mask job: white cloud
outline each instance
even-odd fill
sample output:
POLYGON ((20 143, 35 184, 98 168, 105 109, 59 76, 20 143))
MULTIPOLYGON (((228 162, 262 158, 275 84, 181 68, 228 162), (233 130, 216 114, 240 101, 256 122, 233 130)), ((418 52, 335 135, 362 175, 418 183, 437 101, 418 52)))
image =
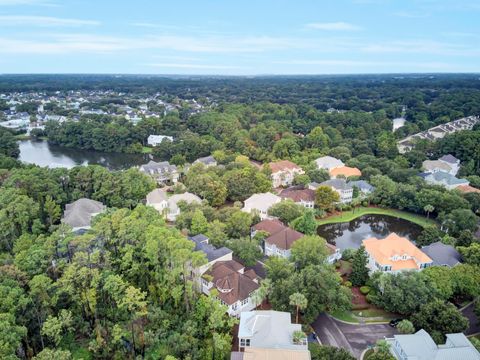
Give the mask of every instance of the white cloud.
POLYGON ((15 15, 0 15, 0 26, 17 26, 22 25, 35 26, 46 27, 69 26, 91 26, 100 25, 100 22, 96 21, 88 20, 64 18, 41 16, 15 15))
POLYGON ((360 50, 367 53, 379 53, 383 54, 390 53, 413 54, 426 54, 446 56, 476 56, 480 55, 480 50, 463 44, 455 43, 456 44, 427 40, 408 40, 404 41, 393 41, 386 43, 369 44, 362 46, 360 50))
POLYGON ((396 16, 406 18, 413 18, 411 19, 418 18, 426 18, 430 16, 428 13, 424 13, 405 11, 400 11, 393 14, 396 16))
POLYGON ((408 68, 416 68, 429 69, 433 71, 442 70, 447 70, 455 67, 453 65, 442 62, 428 62, 430 61, 423 62, 385 61, 352 60, 337 59, 321 59, 317 60, 295 60, 279 61, 274 63, 280 64, 291 65, 322 66, 351 67, 364 68, 380 68, 385 67, 408 68))
POLYGON ((330 22, 326 23, 310 23, 306 25, 307 28, 319 30, 330 31, 356 31, 361 30, 361 27, 357 26, 356 25, 344 22, 330 22))

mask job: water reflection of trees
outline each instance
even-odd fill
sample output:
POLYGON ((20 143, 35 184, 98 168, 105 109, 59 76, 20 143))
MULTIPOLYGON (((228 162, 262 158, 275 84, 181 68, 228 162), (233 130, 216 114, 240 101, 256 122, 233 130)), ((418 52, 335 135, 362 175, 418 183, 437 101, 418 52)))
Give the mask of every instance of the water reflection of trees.
POLYGON ((406 220, 384 215, 365 215, 349 222, 332 224, 321 226, 318 229, 318 234, 326 239, 330 243, 336 244, 336 240, 341 239, 350 242, 358 242, 358 237, 359 233, 369 234, 370 233, 379 238, 383 238, 394 232, 411 240, 415 240, 421 231, 421 227, 406 220))

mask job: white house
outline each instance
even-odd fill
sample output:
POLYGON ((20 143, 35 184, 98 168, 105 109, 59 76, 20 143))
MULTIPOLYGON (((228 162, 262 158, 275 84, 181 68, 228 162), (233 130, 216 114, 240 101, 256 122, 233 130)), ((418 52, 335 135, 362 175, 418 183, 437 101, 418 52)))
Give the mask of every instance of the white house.
POLYGON ((168 198, 168 207, 167 220, 171 221, 175 221, 177 216, 180 214, 180 209, 178 205, 179 202, 183 201, 189 204, 194 203, 201 203, 202 200, 196 195, 188 192, 181 194, 175 194, 168 198))
POLYGON ((452 171, 450 173, 455 176, 456 176, 460 168, 460 160, 450 154, 448 154, 439 158, 438 161, 440 161, 446 164, 451 167, 452 171))
POLYGON ((204 273, 201 279, 202 283, 202 291, 208 296, 213 288, 218 291, 217 296, 223 305, 228 306, 228 314, 231 316, 239 316, 242 311, 249 311, 253 309, 257 306, 252 298, 253 293, 259 288, 259 279, 254 270, 250 269, 246 271, 243 265, 233 260, 227 261, 218 261, 213 264, 209 270, 204 273))
MULTIPOLYGON (((306 334, 299 336, 296 340, 294 335, 302 335, 302 329, 301 324, 291 324, 291 314, 288 312, 282 312, 270 310, 262 311, 256 311, 241 312, 240 317, 240 321, 238 334, 239 344, 239 350, 247 352, 258 349, 265 350, 271 350, 275 351, 282 350, 291 355, 287 357, 282 356, 281 359, 309 360, 310 356, 306 334)), ((279 357, 271 356, 269 357, 260 357, 257 359, 276 359, 279 357)))
POLYGON ((342 161, 333 157, 329 156, 326 156, 318 158, 314 161, 319 169, 324 169, 328 171, 329 171, 335 168, 342 167, 345 165, 342 161))
POLYGON ((313 209, 315 200, 315 191, 311 189, 307 189, 296 187, 291 187, 281 191, 279 195, 282 199, 289 199, 300 205, 304 206, 306 208, 313 209))
POLYGON ((434 261, 406 238, 398 236, 396 233, 392 233, 384 239, 370 238, 362 241, 368 256, 368 262, 367 266, 371 272, 379 271, 391 273, 401 272, 407 270, 412 271, 419 271, 432 265, 434 261))
POLYGON ((269 193, 264 193, 254 194, 244 201, 244 206, 242 209, 242 211, 250 213, 257 211, 261 219, 265 219, 270 218, 268 211, 272 206, 281 201, 280 197, 274 194, 267 192, 269 193))
POLYGON ((271 170, 271 174, 272 184, 274 188, 282 186, 288 186, 292 184, 294 179, 296 175, 304 174, 305 173, 302 168, 290 161, 286 160, 282 160, 280 161, 268 163, 271 170))
POLYGON ((321 186, 327 186, 331 188, 336 191, 339 195, 340 199, 340 203, 346 204, 351 202, 353 198, 353 186, 349 185, 345 179, 332 179, 323 182, 318 185, 321 186))
POLYGON ((161 184, 169 182, 175 183, 179 180, 180 174, 175 165, 171 165, 168 161, 160 162, 155 162, 151 160, 146 164, 140 166, 139 170, 144 173, 147 174, 157 181, 157 183, 161 184))
POLYGON ((168 198, 167 194, 164 190, 160 189, 155 189, 146 195, 146 205, 154 207, 160 214, 164 214, 166 210, 167 208, 168 210, 168 198))
POLYGON ((173 137, 169 136, 161 135, 152 135, 154 134, 150 135, 149 136, 147 140, 148 145, 152 146, 156 146, 160 144, 165 139, 171 142, 173 141, 173 137))

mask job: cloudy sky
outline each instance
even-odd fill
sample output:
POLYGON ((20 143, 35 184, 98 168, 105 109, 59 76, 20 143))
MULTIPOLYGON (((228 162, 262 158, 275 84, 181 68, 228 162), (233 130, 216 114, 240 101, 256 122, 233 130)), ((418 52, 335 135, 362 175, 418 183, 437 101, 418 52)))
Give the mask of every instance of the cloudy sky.
POLYGON ((409 72, 480 72, 480 0, 226 0, 116 0, 0 0, 0 73, 115 73, 251 75, 258 74, 323 74, 409 72))

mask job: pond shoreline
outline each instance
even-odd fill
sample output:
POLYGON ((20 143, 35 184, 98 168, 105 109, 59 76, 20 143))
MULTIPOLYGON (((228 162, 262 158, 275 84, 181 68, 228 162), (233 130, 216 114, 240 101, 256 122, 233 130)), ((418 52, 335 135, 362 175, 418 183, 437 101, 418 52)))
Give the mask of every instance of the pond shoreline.
POLYGON ((433 219, 429 218, 429 219, 421 215, 400 210, 376 207, 370 206, 372 207, 360 207, 349 211, 345 211, 340 214, 336 214, 317 220, 317 226, 339 223, 349 222, 364 215, 385 215, 407 220, 424 228, 430 226, 438 226, 437 222, 433 219))

